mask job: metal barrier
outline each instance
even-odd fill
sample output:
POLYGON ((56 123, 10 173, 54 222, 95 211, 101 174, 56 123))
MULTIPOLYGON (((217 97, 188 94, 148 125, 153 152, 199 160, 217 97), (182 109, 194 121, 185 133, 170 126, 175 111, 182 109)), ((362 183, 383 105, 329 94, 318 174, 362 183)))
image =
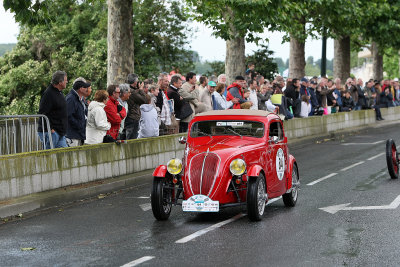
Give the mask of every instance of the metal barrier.
POLYGON ((45 149, 46 139, 49 138, 50 148, 54 148, 52 140, 51 131, 49 131, 47 136, 45 135, 46 131, 43 129, 50 129, 49 119, 44 115, 12 115, 8 116, 0 115, 0 155, 12 154, 26 152, 36 151, 45 149), (43 130, 43 142, 39 139, 37 127, 40 122, 43 130), (44 127, 45 123, 47 127, 44 127))

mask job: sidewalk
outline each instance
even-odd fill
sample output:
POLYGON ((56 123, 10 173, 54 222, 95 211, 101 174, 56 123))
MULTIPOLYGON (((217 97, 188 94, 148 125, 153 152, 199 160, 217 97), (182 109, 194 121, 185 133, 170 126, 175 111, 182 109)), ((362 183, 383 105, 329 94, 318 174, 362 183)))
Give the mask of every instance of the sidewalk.
MULTIPOLYGON (((148 183, 148 193, 150 191, 152 180, 152 175, 153 169, 132 174, 109 179, 106 179, 78 185, 70 186, 58 189, 38 193, 18 198, 8 200, 0 202, 0 219, 6 221, 13 216, 23 217, 24 213, 28 213, 52 208, 73 203, 81 200, 95 197, 102 198, 107 194, 124 189, 140 186, 140 183, 148 183)), ((345 131, 340 131, 326 135, 299 138, 294 140, 288 140, 290 147, 297 148, 315 142, 322 142, 334 139, 342 138, 349 135, 352 135, 362 130, 364 131, 370 128, 376 128, 389 125, 398 124, 398 121, 385 121, 374 124, 374 126, 352 128, 345 131)))
MULTIPOLYGON (((24 213, 51 208, 68 204, 81 200, 94 197, 103 198, 105 194, 136 186, 140 181, 151 183, 152 170, 150 170, 141 172, 115 178, 101 180, 79 185, 75 185, 48 191, 33 194, 0 202, 0 218, 7 222, 7 218, 12 216, 23 217, 24 213)), ((150 185, 148 190, 150 193, 150 185)))

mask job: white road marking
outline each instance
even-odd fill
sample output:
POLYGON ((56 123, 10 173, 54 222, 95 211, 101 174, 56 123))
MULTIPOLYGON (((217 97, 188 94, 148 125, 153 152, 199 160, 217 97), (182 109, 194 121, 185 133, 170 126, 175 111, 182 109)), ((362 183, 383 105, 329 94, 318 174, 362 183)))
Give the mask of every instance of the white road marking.
POLYGON ((135 197, 133 198, 144 199, 148 199, 151 197, 149 196, 141 196, 139 197, 135 197))
POLYGON ((360 162, 353 164, 340 170, 341 171, 345 171, 350 169, 354 167, 364 163, 366 161, 360 161, 360 162))
POLYGON ((150 260, 156 257, 152 256, 145 256, 143 257, 138 259, 121 266, 122 267, 131 267, 136 266, 140 264, 150 260))
POLYGON ((367 159, 368 160, 372 160, 385 154, 386 153, 382 153, 378 154, 374 156, 367 159))
POLYGON ((380 140, 382 141, 378 141, 370 143, 344 143, 340 145, 343 145, 347 146, 350 145, 374 145, 385 142, 385 140, 380 140))
POLYGON ((143 211, 147 211, 151 209, 151 203, 147 203, 139 205, 143 211))
POLYGON ((351 207, 346 207, 352 203, 341 204, 339 205, 330 206, 322 208, 318 208, 329 213, 334 214, 339 211, 344 210, 377 210, 396 209, 400 204, 400 195, 398 196, 397 196, 393 202, 388 205, 378 206, 371 206, 351 207))
MULTIPOLYGON (((240 213, 230 219, 226 220, 216 224, 212 225, 211 226, 204 229, 198 231, 190 235, 175 241, 175 243, 185 243, 194 239, 211 231, 221 227, 227 224, 237 220, 247 215, 247 214, 240 213)), ((267 204, 265 205, 268 205, 280 199, 282 199, 281 195, 280 197, 269 200, 267 204)))
POLYGON ((185 243, 209 232, 225 225, 229 223, 237 220, 245 216, 247 214, 240 213, 232 218, 213 225, 204 229, 198 231, 190 235, 176 241, 175 243, 185 243))
POLYGON ((339 173, 332 173, 328 175, 318 179, 312 182, 307 184, 307 185, 311 186, 317 183, 325 180, 338 174, 339 173))

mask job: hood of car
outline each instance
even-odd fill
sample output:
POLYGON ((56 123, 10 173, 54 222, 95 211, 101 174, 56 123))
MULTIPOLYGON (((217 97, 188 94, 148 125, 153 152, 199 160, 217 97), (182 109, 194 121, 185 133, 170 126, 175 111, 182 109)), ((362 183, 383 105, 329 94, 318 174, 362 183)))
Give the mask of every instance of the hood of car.
POLYGON ((249 138, 243 137, 245 138, 236 137, 228 136, 230 137, 210 138, 206 138, 208 137, 203 138, 202 142, 193 143, 189 145, 188 156, 195 154, 206 152, 212 152, 217 154, 221 156, 224 154, 231 155, 244 152, 249 149, 253 149, 253 148, 261 145, 262 143, 261 139, 249 138))

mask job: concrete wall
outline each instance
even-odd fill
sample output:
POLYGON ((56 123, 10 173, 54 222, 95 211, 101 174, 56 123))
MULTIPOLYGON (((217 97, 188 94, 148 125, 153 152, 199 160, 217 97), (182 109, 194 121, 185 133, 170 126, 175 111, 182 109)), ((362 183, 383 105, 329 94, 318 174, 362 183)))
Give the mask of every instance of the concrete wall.
MULTIPOLYGON (((178 143, 179 134, 146 139, 130 140, 125 144, 117 145, 113 143, 41 151, 0 156, 0 200, 4 200, 47 190, 114 177, 120 176, 154 168, 160 164, 166 164, 168 160, 174 157, 182 158, 184 146, 178 143)), ((322 135, 336 131, 375 124, 375 114, 372 110, 333 114, 328 116, 314 117, 285 121, 285 133, 291 143, 298 138, 322 135)), ((382 109, 382 115, 386 121, 400 120, 400 107, 387 109, 382 109)))
MULTIPOLYGON (((333 114, 326 116, 317 116, 304 119, 296 119, 285 121, 284 126, 285 134, 289 140, 296 138, 319 135, 329 134, 329 133, 346 129, 350 129, 354 127, 359 127, 377 124, 375 117, 375 110, 361 110, 363 111, 344 112, 333 114)), ((400 120, 400 107, 395 107, 393 108, 385 108, 381 109, 382 117, 387 121, 400 120)))
POLYGON ((113 143, 84 146, 15 154, 6 156, 0 156, 0 200, 3 200, 61 187, 129 174, 145 170, 151 169, 160 164, 166 164, 169 159, 176 157, 181 158, 183 155, 184 145, 179 144, 178 139, 180 135, 171 135, 154 138, 131 140, 125 144, 117 145, 113 143))

